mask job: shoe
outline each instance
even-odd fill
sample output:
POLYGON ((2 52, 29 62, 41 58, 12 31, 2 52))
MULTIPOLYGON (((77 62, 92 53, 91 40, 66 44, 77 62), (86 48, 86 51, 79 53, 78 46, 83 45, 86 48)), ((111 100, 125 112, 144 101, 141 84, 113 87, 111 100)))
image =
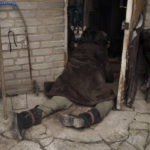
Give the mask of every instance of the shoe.
POLYGON ((25 129, 29 128, 33 125, 37 125, 41 123, 42 117, 42 110, 38 108, 37 107, 39 106, 36 106, 36 107, 30 110, 29 111, 25 111, 20 113, 15 113, 13 114, 14 118, 14 128, 18 138, 19 139, 21 140, 23 138, 22 133, 23 129, 25 129))
POLYGON ((81 118, 77 116, 69 114, 64 114, 66 115, 61 115, 59 119, 62 124, 67 127, 82 128, 85 126, 85 122, 84 119, 81 118))

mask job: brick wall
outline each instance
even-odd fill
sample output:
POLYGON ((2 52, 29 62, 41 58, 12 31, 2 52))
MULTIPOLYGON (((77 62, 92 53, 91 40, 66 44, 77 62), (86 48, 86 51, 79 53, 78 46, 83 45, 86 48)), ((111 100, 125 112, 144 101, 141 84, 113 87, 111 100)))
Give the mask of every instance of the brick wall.
MULTIPOLYGON (((31 50, 31 58, 33 73, 33 79, 37 80, 41 87, 41 90, 43 87, 43 81, 54 81, 59 74, 63 71, 64 67, 64 57, 65 53, 64 42, 64 23, 65 25, 64 16, 64 0, 12 0, 16 1, 19 6, 24 17, 28 27, 29 39, 31 50)), ((13 6, 0 6, 0 17, 1 33, 2 45, 4 61, 5 79, 6 87, 7 91, 15 90, 26 91, 30 86, 30 78, 28 61, 27 44, 25 36, 25 30, 22 19, 20 18, 19 13, 15 10, 13 6), (12 44, 12 50, 11 54, 9 51, 9 46, 8 33, 9 29, 15 33, 17 43, 17 47, 13 44, 12 44)), ((13 38, 12 35, 10 38, 12 43, 13 43, 13 38)))
POLYGON ((150 28, 150 0, 147 0, 146 13, 145 19, 145 23, 144 28, 146 29, 150 28))

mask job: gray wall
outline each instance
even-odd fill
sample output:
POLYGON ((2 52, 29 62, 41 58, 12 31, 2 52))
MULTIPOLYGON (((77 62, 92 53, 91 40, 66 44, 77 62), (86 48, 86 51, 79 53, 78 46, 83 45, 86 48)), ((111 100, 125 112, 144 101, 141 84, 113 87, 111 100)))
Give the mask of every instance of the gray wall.
MULTIPOLYGON (((64 0, 12 0, 16 1, 19 6, 27 24, 28 28, 30 45, 31 45, 31 55, 33 74, 33 79, 37 80, 42 89, 43 87, 43 81, 54 81, 59 74, 63 71, 64 67, 64 57, 65 53, 64 42, 64 0)), ((26 45, 27 47, 24 31, 24 26, 22 21, 17 11, 11 6, 0 6, 0 18, 2 45, 4 61, 5 76, 6 86, 7 91, 17 90, 24 91, 30 87, 30 81, 28 59, 27 50, 26 45), (8 37, 7 35, 10 28, 16 35, 17 47, 13 44, 13 49, 11 53, 9 52, 8 37)), ((10 41, 13 41, 12 36, 10 41)))

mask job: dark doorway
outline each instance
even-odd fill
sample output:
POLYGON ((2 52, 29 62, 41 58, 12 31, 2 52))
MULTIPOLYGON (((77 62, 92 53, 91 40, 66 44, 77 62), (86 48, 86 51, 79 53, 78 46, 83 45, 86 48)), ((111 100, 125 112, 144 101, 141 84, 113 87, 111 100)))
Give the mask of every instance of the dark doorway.
MULTIPOLYGON (((119 78, 120 74, 120 70, 121 58, 123 46, 124 30, 122 30, 122 23, 125 19, 126 15, 126 10, 127 0, 69 0, 68 5, 68 56, 70 57, 72 53, 71 50, 73 49, 72 46, 72 40, 74 44, 74 42, 76 42, 73 37, 74 37, 71 29, 70 28, 72 25, 75 26, 86 26, 89 28, 96 30, 101 30, 107 33, 110 38, 111 43, 108 51, 109 59, 114 77, 115 81, 114 83, 118 83, 114 86, 118 85, 119 78)), ((116 94, 117 92, 117 87, 116 89, 116 94)))
POLYGON ((68 24, 69 28, 71 26, 82 26, 83 24, 83 12, 84 4, 84 0, 69 0, 68 3, 68 24))
MULTIPOLYGON (((125 0, 69 0, 68 5, 68 33, 70 29, 70 26, 79 26, 83 27, 85 25, 90 28, 92 28, 105 31, 109 36, 111 40, 111 46, 109 50, 109 57, 119 57, 120 59, 122 52, 123 40, 124 32, 125 31, 121 30, 122 23, 125 19, 126 9, 125 10, 127 1, 125 0)), ((69 39, 70 37, 70 32, 69 34, 69 39)))
POLYGON ((125 19, 126 9, 125 10, 126 2, 128 1, 122 0, 92 0, 93 9, 91 11, 87 11, 88 13, 88 24, 90 28, 96 28, 96 29, 105 31, 110 37, 111 41, 111 46, 109 50, 109 53, 110 57, 120 57, 122 52, 122 49, 124 32, 121 28, 122 23, 125 19))

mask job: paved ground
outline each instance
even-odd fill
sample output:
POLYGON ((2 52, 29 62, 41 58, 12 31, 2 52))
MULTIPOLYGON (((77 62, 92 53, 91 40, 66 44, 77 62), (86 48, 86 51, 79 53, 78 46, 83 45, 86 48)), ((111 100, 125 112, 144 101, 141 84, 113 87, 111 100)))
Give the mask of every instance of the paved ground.
MULTIPOLYGON (((41 125, 35 126, 25 131, 24 139, 21 141, 17 140, 14 133, 12 129, 12 116, 10 111, 8 120, 4 120, 2 114, 2 105, 0 105, 0 150, 150 150, 150 104, 147 104, 143 99, 142 93, 138 92, 136 98, 135 104, 133 109, 128 109, 124 107, 122 111, 111 111, 107 117, 100 123, 91 127, 90 129, 79 130, 68 128, 62 126, 58 119, 60 113, 79 113, 90 108, 85 107, 81 107, 74 105, 69 110, 58 112, 54 114, 43 120, 41 125)), ((43 103, 42 102, 47 99, 41 94, 37 97, 31 94, 27 95, 21 95, 12 99, 8 98, 8 103, 9 109, 12 109, 16 111, 20 111, 29 107, 33 107, 37 104, 43 103)))

